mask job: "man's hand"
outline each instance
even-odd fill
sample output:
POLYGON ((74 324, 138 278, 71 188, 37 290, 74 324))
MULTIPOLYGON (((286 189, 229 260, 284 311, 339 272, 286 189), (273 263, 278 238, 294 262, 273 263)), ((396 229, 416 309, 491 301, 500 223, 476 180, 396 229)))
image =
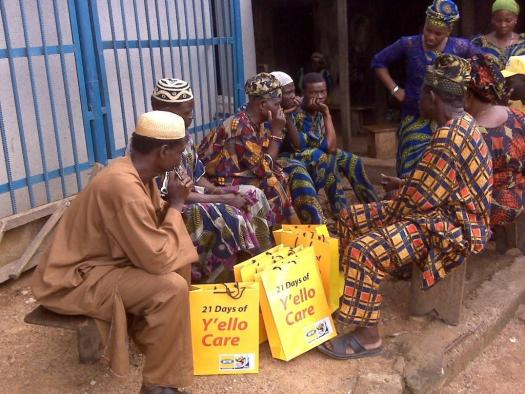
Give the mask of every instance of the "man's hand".
POLYGON ((298 109, 302 103, 302 98, 297 96, 295 96, 293 100, 293 105, 285 109, 284 110, 284 114, 286 115, 290 114, 298 109))
POLYGON ((180 211, 181 211, 188 196, 190 192, 193 188, 193 183, 191 179, 184 173, 181 174, 180 179, 175 171, 171 171, 168 186, 168 193, 167 198, 170 206, 180 211))
POLYGON ((279 109, 275 115, 270 111, 268 111, 268 121, 270 122, 272 131, 272 135, 274 135, 278 137, 282 137, 282 132, 286 124, 286 118, 284 112, 282 108, 279 108, 279 109))
POLYGON ((246 210, 248 207, 248 200, 241 194, 236 194, 231 193, 227 194, 224 194, 222 197, 225 204, 233 206, 238 209, 242 210, 246 210))
POLYGON ((390 192, 396 190, 400 188, 404 185, 405 181, 406 180, 395 177, 390 176, 383 174, 381 174, 382 179, 381 184, 386 192, 390 192))
POLYGON ((329 108, 325 103, 321 102, 319 98, 311 98, 309 101, 309 107, 316 111, 322 112, 321 113, 325 116, 326 116, 330 114, 329 108))

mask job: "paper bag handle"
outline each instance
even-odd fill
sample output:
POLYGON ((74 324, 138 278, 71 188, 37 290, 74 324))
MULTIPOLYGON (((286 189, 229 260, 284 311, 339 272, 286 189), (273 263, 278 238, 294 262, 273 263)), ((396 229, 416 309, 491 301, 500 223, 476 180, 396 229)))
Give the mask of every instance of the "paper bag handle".
POLYGON ((240 287, 238 282, 235 282, 234 286, 238 292, 234 293, 225 283, 221 284, 225 287, 225 291, 217 291, 217 287, 214 288, 215 291, 212 293, 217 294, 226 294, 233 299, 238 299, 242 298, 243 294, 246 289, 246 287, 240 287))

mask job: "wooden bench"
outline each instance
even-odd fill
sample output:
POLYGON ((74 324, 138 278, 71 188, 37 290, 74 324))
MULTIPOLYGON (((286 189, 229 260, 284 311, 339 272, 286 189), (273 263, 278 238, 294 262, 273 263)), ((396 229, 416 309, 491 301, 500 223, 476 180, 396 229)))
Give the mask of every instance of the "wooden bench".
POLYGON ((371 157, 381 159, 390 159, 396 157, 397 143, 396 133, 397 131, 397 126, 390 124, 374 124, 364 126, 363 130, 367 132, 369 137, 368 144, 368 156, 371 157))
POLYGON ((525 254, 525 236, 521 235, 525 233, 525 218, 523 214, 522 214, 517 217, 515 222, 502 226, 496 226, 494 229, 494 237, 496 244, 496 250, 501 253, 505 253, 508 249, 518 248, 525 254))
POLYGON ((51 311, 42 306, 38 306, 24 318, 24 321, 29 324, 60 328, 76 331, 77 335, 77 345, 80 363, 93 363, 100 359, 101 355, 101 338, 94 319, 84 316, 61 315, 51 311))
POLYGON ((450 271, 444 279, 440 281, 428 290, 421 290, 421 270, 414 264, 412 268, 411 289, 411 293, 409 305, 409 313, 414 316, 422 316, 432 312, 435 312, 441 320, 450 325, 459 325, 463 307, 463 299, 466 276, 467 264, 467 260, 464 263, 450 271))

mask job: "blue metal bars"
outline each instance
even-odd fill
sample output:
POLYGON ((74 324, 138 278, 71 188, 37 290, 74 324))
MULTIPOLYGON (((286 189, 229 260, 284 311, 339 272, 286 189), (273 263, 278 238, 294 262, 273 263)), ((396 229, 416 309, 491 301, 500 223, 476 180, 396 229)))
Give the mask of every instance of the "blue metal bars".
POLYGON ((81 103, 84 95, 80 88, 83 84, 83 76, 78 73, 78 59, 76 55, 81 51, 76 36, 76 20, 70 20, 75 11, 73 2, 65 0, 36 1, 36 7, 30 7, 28 1, 0 1, 1 26, 0 37, 0 67, 4 67, 3 82, 0 86, 0 129, 4 170, 0 168, 0 217, 12 214, 74 194, 82 188, 82 177, 92 162, 91 138, 83 131, 81 103), (43 12, 46 7, 50 12, 43 12))
POLYGON ((244 85, 242 69, 242 50, 240 26, 239 0, 109 0, 104 2, 94 2, 98 16, 94 23, 101 32, 101 40, 94 43, 99 59, 103 59, 107 66, 99 66, 101 89, 108 108, 113 127, 107 130, 108 159, 122 155, 138 115, 150 109, 149 98, 157 79, 164 77, 176 77, 188 81, 192 87, 196 104, 193 124, 190 130, 198 141, 227 115, 233 112, 242 101, 237 94, 238 87, 244 85), (108 21, 110 29, 103 28, 102 21, 108 21), (114 94, 108 95, 111 88, 119 90, 114 94))
POLYGON ((141 113, 150 109, 150 96, 157 78, 175 76, 191 83, 196 102, 193 126, 189 129, 197 142, 211 129, 244 102, 240 0, 72 0, 0 1, 0 140, 2 146, 0 156, 0 217, 8 215, 69 196, 81 190, 87 171, 95 161, 104 163, 123 154, 136 120, 141 113))

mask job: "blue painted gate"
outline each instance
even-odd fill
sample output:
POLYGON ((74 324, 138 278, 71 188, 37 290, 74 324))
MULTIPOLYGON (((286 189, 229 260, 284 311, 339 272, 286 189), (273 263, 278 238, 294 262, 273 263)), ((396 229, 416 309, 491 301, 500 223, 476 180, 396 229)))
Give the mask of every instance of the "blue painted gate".
POLYGON ((194 122, 191 131, 197 141, 226 115, 243 102, 243 71, 239 0, 30 0, 8 1, 0 0, 0 126, 2 163, 0 167, 0 218, 75 194, 86 182, 90 166, 95 162, 104 163, 123 154, 138 115, 150 109, 149 96, 156 80, 167 75, 187 80, 192 86, 196 100, 194 122))

